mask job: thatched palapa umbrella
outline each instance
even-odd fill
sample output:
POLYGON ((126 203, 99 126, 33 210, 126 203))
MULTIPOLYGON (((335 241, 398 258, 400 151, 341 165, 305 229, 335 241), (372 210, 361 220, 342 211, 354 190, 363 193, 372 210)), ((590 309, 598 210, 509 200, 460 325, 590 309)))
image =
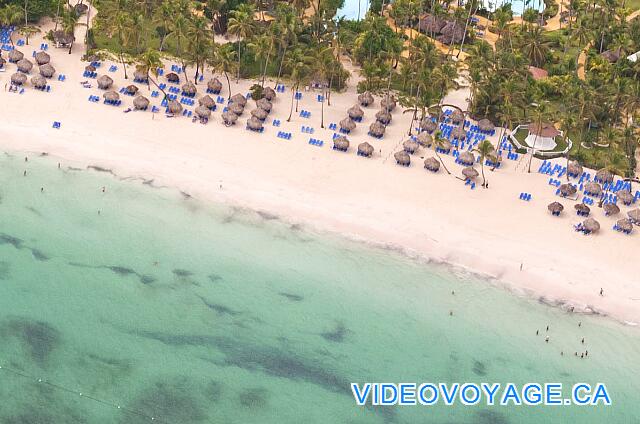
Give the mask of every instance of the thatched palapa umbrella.
POLYGON ((139 90, 138 87, 132 84, 128 86, 127 85, 126 89, 125 89, 127 93, 131 95, 135 95, 138 91, 139 90))
POLYGON ((567 168, 567 172, 570 176, 574 176, 575 177, 580 176, 583 172, 583 167, 576 161, 570 161, 567 168))
POLYGON ((376 121, 370 125, 369 132, 371 135, 378 138, 383 136, 385 132, 385 126, 381 124, 382 123, 376 121))
POLYGON ((623 219, 619 219, 616 223, 617 228, 621 231, 628 233, 632 231, 633 229, 633 224, 630 219, 626 218, 621 218, 623 219))
POLYGON ((576 209, 577 214, 585 216, 588 216, 590 212, 590 208, 586 205, 583 203, 579 203, 574 205, 575 211, 576 209))
POLYGON ((251 111, 251 115, 256 118, 262 121, 263 121, 267 118, 268 114, 268 112, 263 109, 258 107, 258 108, 255 109, 251 111))
POLYGON ((415 153, 418 149, 420 144, 410 139, 403 142, 403 147, 404 151, 410 154, 411 154, 415 153))
POLYGON ((594 180, 603 183, 610 183, 612 182, 614 178, 613 174, 606 169, 601 169, 596 173, 595 178, 594 180))
POLYGON ((383 124, 383 125, 387 125, 391 122, 392 118, 391 114, 385 110, 380 110, 382 111, 377 112, 375 116, 377 121, 383 124))
POLYGON ((467 133, 465 129, 461 126, 454 128, 451 133, 451 137, 460 141, 462 141, 466 139, 467 135, 467 133))
POLYGON ((228 108, 231 112, 239 116, 243 114, 244 110, 244 106, 242 104, 233 102, 228 108))
POLYGON ((368 142, 364 142, 358 145, 358 155, 361 156, 367 157, 371 157, 374 151, 374 147, 370 144, 368 142))
POLYGON ((603 209, 604 211, 606 216, 610 216, 617 215, 620 211, 620 209, 616 204, 612 203, 607 203, 603 205, 603 209))
POLYGON ((591 195, 596 196, 600 195, 602 191, 602 187, 598 183, 594 182, 589 182, 585 184, 584 188, 584 192, 587 194, 591 195))
POLYGON ((104 93, 103 96, 106 101, 111 103, 115 102, 119 100, 119 94, 116 92, 111 90, 104 93))
POLYGON ((372 94, 368 91, 366 91, 358 96, 358 100, 361 106, 366 107, 370 106, 374 103, 374 99, 372 94))
POLYGON ((552 214, 557 216, 563 211, 564 207, 561 203, 560 203, 556 201, 554 202, 553 202, 548 205, 548 209, 552 214))
POLYGON ((364 115, 364 111, 357 105, 355 105, 350 108, 349 108, 347 112, 349 117, 354 120, 361 119, 364 115))
POLYGON ((475 162, 475 158, 474 156, 471 152, 465 151, 459 155, 458 159, 461 164, 469 166, 474 164, 475 162))
POLYGON ((266 112, 270 112, 272 109, 272 103, 267 99, 263 97, 263 98, 256 101, 256 106, 261 109, 265 110, 266 112))
POLYGON ((238 93, 238 94, 233 95, 230 100, 231 102, 235 104, 239 104, 244 107, 245 106, 247 102, 246 98, 242 95, 238 93))
POLYGON ((451 142, 449 140, 445 139, 441 141, 440 144, 439 148, 444 151, 447 152, 451 150, 452 146, 451 142))
POLYGON ((409 166, 411 161, 409 154, 404 151, 400 151, 393 154, 397 164, 403 166, 409 166))
POLYGON ((182 85, 182 91, 184 95, 190 96, 194 96, 197 92, 197 88, 194 84, 190 82, 186 82, 186 83, 182 85))
POLYGON ((561 196, 565 197, 572 196, 577 192, 577 191, 576 187, 569 183, 564 183, 566 184, 562 184, 559 188, 561 196))
POLYGON ((464 114, 459 110, 455 109, 450 116, 451 120, 453 124, 459 124, 463 122, 464 120, 464 114))
POLYGON ((340 151, 345 152, 348 150, 349 146, 349 142, 347 138, 343 136, 338 136, 340 137, 336 137, 333 141, 333 149, 336 150, 340 151))
POLYGON ((247 128, 253 131, 260 131, 263 127, 263 122, 258 119, 254 117, 251 117, 247 122, 247 128))
POLYGON ((270 87, 265 87, 263 90, 263 94, 264 98, 272 102, 273 101, 276 99, 276 92, 270 87))
POLYGON ((38 65, 42 65, 46 64, 50 62, 50 55, 43 51, 39 51, 35 56, 35 60, 38 65))
POLYGON ((181 104, 177 101, 175 100, 171 100, 168 104, 167 108, 170 113, 174 114, 178 114, 182 112, 183 108, 181 104))
POLYGON ((396 102, 393 96, 385 96, 381 101, 381 108, 390 112, 394 110, 396 106, 396 102))
POLYGON ((52 78, 55 73, 56 72, 54 67, 50 64, 47 64, 40 66, 39 69, 40 74, 46 78, 52 78))
POLYGON ((438 172, 440 168, 440 163, 437 159, 433 157, 430 157, 424 160, 424 167, 428 170, 432 172, 438 172))
POLYGON ((347 117, 340 121, 339 126, 340 124, 340 129, 347 132, 350 132, 356 128, 356 124, 355 123, 351 118, 347 117))
POLYGON ((97 78, 97 83, 99 88, 105 90, 109 89, 113 84, 113 79, 107 75, 103 75, 97 78))
POLYGON ((96 71, 96 67, 90 64, 85 67, 85 71, 88 72, 94 72, 96 71))
POLYGON ((207 89, 210 91, 214 93, 219 93, 221 90, 223 86, 221 82, 216 78, 212 78, 214 79, 209 80, 207 84, 207 89))
POLYGON ((591 217, 588 217, 582 224, 583 228, 589 233, 595 233, 599 231, 600 227, 600 225, 598 221, 591 217))
POLYGON ((495 128, 494 124, 488 119, 485 118, 480 120, 477 124, 479 129, 486 132, 494 130, 495 128))
POLYGON ((204 106, 200 105, 195 108, 194 111, 197 116, 202 119, 209 119, 211 115, 211 110, 208 108, 204 106))
POLYGON ((438 128, 438 124, 430 119, 431 118, 423 118, 423 119, 420 124, 420 127, 422 131, 426 131, 427 132, 432 133, 438 128))
POLYGON ((630 191, 625 189, 626 190, 621 190, 616 193, 617 198, 625 205, 629 205, 633 202, 634 198, 630 191))
POLYGON ((479 174, 477 170, 475 168, 471 167, 467 167, 462 170, 462 172, 463 176, 467 179, 472 179, 476 178, 479 174))
POLYGON ((179 83, 180 79, 178 75, 176 73, 172 72, 171 72, 167 74, 166 75, 166 79, 171 83, 179 83))
POLYGON ((634 224, 639 225, 640 225, 640 208, 637 208, 627 212, 627 214, 630 219, 634 224))
POLYGON ((205 95, 198 100, 200 106, 203 106, 212 110, 215 105, 215 100, 208 95, 205 95))
POLYGON ((133 103, 135 109, 138 110, 146 110, 150 104, 149 100, 145 97, 141 95, 135 97, 133 103))
POLYGON ((29 73, 32 69, 33 68, 33 64, 27 59, 23 59, 17 62, 17 69, 21 72, 25 73, 29 73))
POLYGON ((228 126, 234 125, 238 119, 238 115, 235 114, 229 111, 225 111, 227 112, 222 113, 222 118, 225 125, 228 126))
POLYGON ((26 82, 27 78, 26 74, 20 73, 16 73, 11 76, 11 84, 18 85, 22 85, 26 82))
POLYGON ((45 88, 47 84, 47 80, 43 77, 41 75, 37 75, 33 77, 32 76, 31 82, 34 87, 40 89, 45 88))
POLYGON ((136 70, 134 73, 134 80, 141 83, 147 83, 148 81, 148 74, 140 70, 136 70))
POLYGON ((24 58, 24 54, 21 51, 14 49, 8 53, 8 58, 10 63, 16 63, 24 58))
POLYGON ((428 133, 424 131, 417 135, 416 140, 421 146, 425 147, 429 147, 433 144, 433 140, 432 136, 428 133))

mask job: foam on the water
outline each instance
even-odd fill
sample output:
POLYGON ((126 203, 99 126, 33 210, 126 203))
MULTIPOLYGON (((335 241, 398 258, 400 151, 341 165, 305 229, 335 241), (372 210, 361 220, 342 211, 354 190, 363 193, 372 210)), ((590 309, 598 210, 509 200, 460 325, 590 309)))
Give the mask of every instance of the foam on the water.
POLYGON ((633 422, 640 414, 636 396, 640 387, 640 337, 637 330, 602 319, 575 315, 512 295, 468 274, 456 275, 443 266, 419 263, 392 251, 377 249, 295 228, 271 215, 199 203, 172 190, 152 188, 140 182, 122 182, 107 172, 60 170, 46 158, 0 158, 0 327, 0 423, 143 423, 152 416, 166 423, 385 423, 444 423, 633 422), (602 382, 608 385, 615 406, 607 408, 446 407, 356 408, 348 388, 351 381, 468 382, 602 382), (575 358, 574 353, 589 350, 588 359, 575 358))

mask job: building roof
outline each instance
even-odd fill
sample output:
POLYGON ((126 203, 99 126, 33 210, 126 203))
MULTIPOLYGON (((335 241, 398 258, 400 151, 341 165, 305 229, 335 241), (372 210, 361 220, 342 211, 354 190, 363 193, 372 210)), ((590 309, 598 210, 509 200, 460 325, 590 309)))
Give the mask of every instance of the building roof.
POLYGON ((539 126, 537 123, 533 123, 528 126, 528 130, 530 134, 539 135, 537 136, 542 137, 553 138, 561 134, 559 130, 554 127, 552 123, 543 123, 539 126))
POLYGON ((548 73, 546 70, 532 66, 528 66, 530 67, 528 69, 530 73, 534 80, 539 80, 548 77, 548 73))

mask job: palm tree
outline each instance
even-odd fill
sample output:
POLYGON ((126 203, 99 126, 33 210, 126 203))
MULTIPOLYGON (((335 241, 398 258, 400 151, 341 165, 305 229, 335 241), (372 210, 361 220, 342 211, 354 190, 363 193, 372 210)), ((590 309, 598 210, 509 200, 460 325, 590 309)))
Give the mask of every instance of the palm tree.
POLYGON ((159 51, 163 50, 166 39, 171 33, 171 24, 173 19, 175 15, 175 8, 173 3, 169 1, 165 1, 160 4, 159 9, 157 16, 156 21, 160 24, 162 31, 160 42, 159 51))
POLYGON ((189 41, 188 48, 191 58, 195 63, 196 68, 194 78, 194 83, 197 84, 200 70, 201 68, 204 73, 204 65, 205 59, 209 51, 209 43, 210 41, 208 23, 204 17, 196 17, 191 20, 191 24, 187 29, 187 36, 189 41))
POLYGON ((235 53, 232 46, 229 44, 219 45, 215 44, 212 49, 212 55, 210 59, 210 63, 213 68, 224 75, 228 84, 228 99, 231 99, 231 87, 228 73, 233 73, 236 65, 235 57, 235 53))
POLYGON ((148 89, 150 89, 150 83, 152 82, 156 87, 162 91, 163 95, 163 100, 167 95, 163 88, 161 88, 157 82, 158 74, 158 69, 165 67, 161 59, 159 51, 152 49, 148 49, 138 57, 138 69, 146 74, 147 78, 148 89), (152 74, 154 78, 150 78, 152 74))
POLYGON ((228 26, 228 32, 237 38, 237 53, 238 59, 237 78, 237 82, 239 82, 241 65, 241 41, 247 39, 253 35, 254 27, 254 10, 252 5, 246 4, 241 4, 237 10, 232 11, 228 26))
POLYGON ((287 119, 288 123, 291 119, 293 111, 294 99, 296 100, 296 113, 298 109, 298 100, 294 98, 296 97, 295 94, 298 90, 301 82, 305 81, 309 74, 311 67, 312 57, 308 56, 302 48, 295 48, 286 59, 285 67, 289 70, 290 76, 293 83, 292 90, 290 114, 287 119))
POLYGON ((73 40, 75 40, 74 32, 75 34, 75 28, 78 23, 79 19, 78 15, 72 10, 70 10, 63 15, 63 19, 62 26, 64 32, 72 36, 72 42, 70 43, 68 52, 70 55, 72 50, 73 44, 73 40))
POLYGON ((181 62, 183 73, 188 80, 187 72, 187 56, 184 52, 183 45, 182 41, 188 38, 188 34, 189 26, 189 22, 185 15, 179 12, 173 21, 172 29, 170 35, 176 39, 176 50, 177 55, 181 62))
POLYGON ((26 45, 29 45, 29 38, 34 35, 41 32, 41 31, 38 27, 30 25, 26 25, 26 26, 21 27, 19 31, 25 38, 26 45))
POLYGON ((531 27, 524 33, 523 46, 523 52, 530 60, 533 66, 541 67, 545 62, 548 51, 547 44, 544 39, 543 29, 539 27, 531 27))
MULTIPOLYGON (((542 122, 546 119, 549 112, 548 111, 545 103, 541 103, 539 104, 535 104, 535 108, 534 115, 535 119, 534 121, 537 125, 540 130, 542 127, 542 122)), ((534 138, 533 146, 531 146, 531 154, 529 159, 528 170, 527 172, 530 173, 531 171, 532 160, 535 152, 535 149, 539 131, 537 131, 534 138)))
POLYGON ((446 166, 441 157, 438 151, 438 149, 443 147, 444 144, 447 140, 442 137, 442 134, 440 130, 438 130, 434 133, 433 138, 433 148, 436 155, 441 163, 443 167, 450 176, 451 173, 446 166))
POLYGON ((256 38, 247 46, 254 51, 256 61, 260 62, 261 66, 261 86, 264 87, 269 61, 275 42, 275 38, 272 32, 268 32, 256 38))
POLYGON ((298 23, 298 19, 291 9, 291 8, 282 3, 277 10, 277 17, 275 25, 277 26, 280 37, 280 47, 282 50, 278 72, 275 84, 276 88, 279 83, 285 61, 287 50, 291 45, 295 45, 297 41, 298 23))
POLYGON ((487 186, 484 171, 484 163, 486 159, 492 155, 494 151, 494 147, 489 140, 485 139, 477 145, 477 147, 473 150, 479 155, 481 164, 481 170, 483 181, 482 186, 486 188, 487 186))
POLYGON ((129 42, 130 32, 131 27, 132 23, 129 15, 125 12, 118 12, 114 20, 113 27, 111 28, 112 34, 114 31, 118 40, 119 52, 118 56, 123 67, 124 77, 126 79, 128 79, 125 57, 124 56, 124 51, 129 42))

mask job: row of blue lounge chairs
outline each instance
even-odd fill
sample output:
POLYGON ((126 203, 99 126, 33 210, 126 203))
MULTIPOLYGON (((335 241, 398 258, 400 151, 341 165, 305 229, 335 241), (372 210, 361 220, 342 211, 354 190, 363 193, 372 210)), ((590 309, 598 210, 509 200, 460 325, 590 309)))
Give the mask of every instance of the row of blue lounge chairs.
POLYGON ((314 133, 314 128, 306 126, 302 126, 301 128, 301 132, 303 133, 312 134, 314 133))
POLYGON ((305 110, 301 110, 299 116, 305 118, 310 118, 311 116, 311 112, 305 110))
POLYGON ((532 195, 529 193, 521 192, 519 198, 520 200, 529 201, 532 199, 532 195))
POLYGON ((277 134, 277 137, 280 138, 287 140, 290 140, 292 136, 292 133, 288 132, 279 131, 277 134))
POLYGON ((322 147, 324 143, 323 141, 318 139, 312 138, 310 138, 308 144, 313 145, 318 147, 322 147))

